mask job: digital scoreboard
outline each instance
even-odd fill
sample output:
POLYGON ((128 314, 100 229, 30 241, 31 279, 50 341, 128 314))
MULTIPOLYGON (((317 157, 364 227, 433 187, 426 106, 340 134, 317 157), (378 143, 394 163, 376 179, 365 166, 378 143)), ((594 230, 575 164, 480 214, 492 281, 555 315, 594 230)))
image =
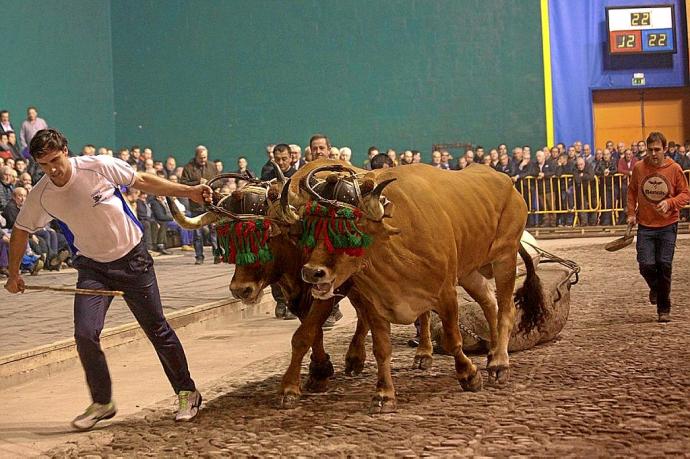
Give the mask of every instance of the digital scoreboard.
POLYGON ((624 54, 676 53, 675 32, 675 17, 673 5, 657 5, 653 6, 629 7, 606 7, 609 50, 611 55, 624 54))

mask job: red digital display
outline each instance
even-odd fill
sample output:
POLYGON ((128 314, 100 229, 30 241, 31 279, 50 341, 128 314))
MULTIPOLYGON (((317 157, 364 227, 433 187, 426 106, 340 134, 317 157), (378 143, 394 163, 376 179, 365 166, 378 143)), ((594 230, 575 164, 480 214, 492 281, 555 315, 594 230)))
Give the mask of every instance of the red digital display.
POLYGON ((618 31, 614 31, 610 32, 609 42, 611 54, 628 53, 638 53, 642 51, 642 35, 640 30, 631 30, 627 31, 622 30, 618 31))

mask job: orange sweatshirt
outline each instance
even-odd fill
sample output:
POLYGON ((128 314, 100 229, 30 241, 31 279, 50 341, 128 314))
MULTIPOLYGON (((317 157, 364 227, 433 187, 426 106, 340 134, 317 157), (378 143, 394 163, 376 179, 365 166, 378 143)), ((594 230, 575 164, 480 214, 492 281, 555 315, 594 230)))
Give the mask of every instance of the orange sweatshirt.
POLYGON ((656 167, 650 163, 648 157, 634 165, 628 188, 627 197, 627 212, 629 216, 636 213, 638 223, 650 227, 662 227, 679 221, 679 210, 690 202, 690 195, 687 181, 680 166, 669 158, 665 158, 660 167, 656 167), (659 213, 656 209, 657 204, 665 200, 669 203, 669 211, 665 214, 659 213))

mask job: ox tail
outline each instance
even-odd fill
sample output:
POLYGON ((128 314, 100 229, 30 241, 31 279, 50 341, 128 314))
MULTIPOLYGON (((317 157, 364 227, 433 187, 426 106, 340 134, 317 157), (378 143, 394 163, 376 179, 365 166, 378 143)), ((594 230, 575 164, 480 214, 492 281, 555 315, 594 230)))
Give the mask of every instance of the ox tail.
POLYGON ((522 311, 521 321, 518 326, 518 330, 523 333, 527 333, 536 328, 540 328, 544 322, 546 311, 542 285, 540 279, 537 274, 532 258, 522 244, 520 244, 519 253, 525 264, 526 272, 526 278, 522 286, 516 291, 514 300, 516 304, 522 311))

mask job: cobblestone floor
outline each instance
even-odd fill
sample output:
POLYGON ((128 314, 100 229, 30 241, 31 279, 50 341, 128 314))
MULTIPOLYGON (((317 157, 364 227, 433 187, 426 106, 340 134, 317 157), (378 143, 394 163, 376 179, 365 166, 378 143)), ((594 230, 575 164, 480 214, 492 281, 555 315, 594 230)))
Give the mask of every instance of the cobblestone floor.
MULTIPOLYGON (((337 367, 329 393, 304 397, 296 410, 278 410, 276 390, 289 358, 288 352, 255 364, 204 389, 208 402, 195 423, 182 425, 172 422, 169 403, 49 452, 52 457, 101 456, 209 457, 224 456, 346 456, 381 455, 406 457, 456 455, 504 456, 682 456, 690 451, 690 361, 688 354, 690 327, 688 279, 690 275, 690 250, 685 240, 678 245, 675 267, 673 323, 658 325, 654 307, 647 303, 643 281, 637 273, 633 248, 610 254, 583 241, 583 248, 558 249, 557 254, 579 261, 583 268, 580 285, 573 287, 570 319, 558 341, 512 355, 511 381, 503 388, 487 387, 480 393, 463 393, 452 375, 452 358, 436 355, 431 371, 409 370, 414 351, 405 346, 411 327, 394 327, 393 375, 398 395, 398 412, 372 417, 366 413, 375 382, 375 365, 370 349, 364 375, 350 378, 343 375, 343 358, 352 328, 338 330, 327 336, 327 347, 337 367)), ((485 367, 484 356, 473 356, 475 363, 485 367)))

